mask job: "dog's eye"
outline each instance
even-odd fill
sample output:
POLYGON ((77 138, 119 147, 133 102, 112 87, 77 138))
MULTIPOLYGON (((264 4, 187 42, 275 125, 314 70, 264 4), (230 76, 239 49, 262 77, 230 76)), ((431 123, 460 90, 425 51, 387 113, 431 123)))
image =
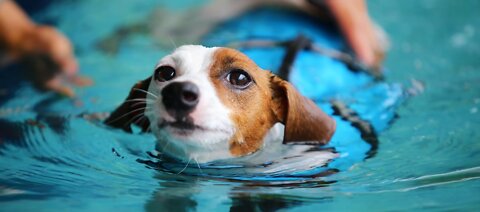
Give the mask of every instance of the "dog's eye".
POLYGON ((248 87, 251 84, 252 80, 248 73, 243 70, 239 69, 234 69, 236 70, 232 70, 226 77, 227 81, 235 87, 239 89, 244 89, 248 87))
POLYGON ((161 82, 164 82, 170 80, 174 78, 176 74, 176 70, 173 67, 169 66, 159 66, 155 71, 155 79, 161 82))

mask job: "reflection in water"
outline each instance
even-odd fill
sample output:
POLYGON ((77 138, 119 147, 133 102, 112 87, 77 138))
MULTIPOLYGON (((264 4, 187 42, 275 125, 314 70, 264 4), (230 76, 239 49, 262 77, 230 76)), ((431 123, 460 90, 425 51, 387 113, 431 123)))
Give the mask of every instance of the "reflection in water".
POLYGON ((240 194, 231 195, 232 203, 230 210, 235 212, 242 211, 277 211, 281 209, 286 209, 291 208, 298 205, 300 205, 304 202, 287 196, 270 194, 261 194, 257 195, 248 193, 240 194))
POLYGON ((145 205, 145 211, 176 211, 180 212, 189 211, 195 211, 198 204, 193 198, 194 194, 198 193, 197 180, 191 177, 185 177, 178 175, 168 175, 159 174, 155 178, 160 181, 160 188, 156 190, 152 196, 145 205))
MULTIPOLYGON (((163 163, 179 163, 178 166, 184 167, 189 165, 160 156, 155 155, 149 152, 149 157, 158 161, 137 159, 137 162, 157 171, 155 178, 159 183, 159 187, 153 194, 145 206, 146 211, 187 211, 198 210, 205 198, 200 197, 197 195, 207 192, 212 192, 213 197, 217 191, 211 189, 213 187, 224 186, 227 191, 229 200, 221 197, 217 203, 226 207, 233 211, 275 211, 294 207, 300 205, 305 205, 306 199, 297 197, 293 195, 273 194, 264 193, 265 190, 274 189, 290 189, 299 188, 320 189, 336 183, 332 180, 326 181, 322 178, 340 171, 332 169, 310 176, 305 176, 302 180, 280 181, 274 179, 279 178, 284 179, 280 176, 271 175, 273 176, 264 175, 262 181, 248 180, 248 175, 244 174, 243 180, 239 180, 232 176, 227 176, 232 168, 217 168, 216 174, 210 175, 206 174, 204 164, 199 164, 198 166, 202 167, 199 172, 186 172, 187 169, 182 169, 181 173, 166 169, 163 163), (202 176, 192 176, 194 175, 204 175, 202 176)), ((312 199, 317 202, 331 199, 331 197, 325 196, 321 197, 316 197, 312 199)), ((196 164, 192 169, 198 169, 196 164)), ((171 164, 166 167, 172 167, 171 164)), ((265 169, 269 169, 266 165, 265 169)))
MULTIPOLYGON (((222 185, 222 182, 229 182, 236 185, 228 189, 228 199, 219 196, 220 201, 215 201, 232 211, 276 211, 302 205, 306 205, 309 201, 314 202, 330 201, 333 197, 324 196, 310 199, 287 195, 279 194, 272 194, 264 193, 264 188, 272 187, 292 189, 301 187, 305 188, 324 187, 332 182, 321 182, 311 183, 307 182, 287 183, 277 183, 259 182, 261 183, 248 182, 228 181, 222 180, 221 182, 212 182, 217 185, 222 185)), ((159 181, 159 187, 152 195, 145 205, 145 210, 150 211, 195 211, 203 208, 198 208, 206 204, 198 201, 208 201, 209 200, 197 196, 204 192, 212 192, 213 197, 216 190, 212 190, 212 183, 209 179, 175 174, 167 174, 161 173, 155 176, 155 179, 159 181)))
POLYGON ((159 171, 138 163, 135 159, 152 160, 145 152, 154 150, 154 138, 144 135, 129 135, 77 118, 74 114, 102 111, 109 111, 122 100, 128 89, 123 86, 143 77, 151 71, 151 64, 169 49, 158 49, 141 34, 141 28, 133 28, 134 36, 121 37, 122 42, 112 41, 116 54, 106 56, 96 48, 100 38, 107 38, 125 25, 143 21, 153 6, 158 0, 136 2, 119 0, 121 7, 106 11, 112 2, 87 0, 82 1, 56 1, 43 19, 58 19, 59 27, 76 43, 83 72, 96 78, 99 82, 96 87, 79 91, 86 105, 78 113, 64 110, 75 107, 71 102, 32 92, 15 71, 0 71, 0 210, 8 211, 63 209, 89 211, 126 209, 156 211, 187 211, 209 209, 213 211, 240 210, 289 210, 314 211, 320 209, 331 211, 403 210, 408 211, 421 209, 473 211, 478 210, 480 182, 479 129, 480 118, 478 110, 480 106, 478 61, 479 45, 480 19, 476 11, 480 2, 473 0, 466 0, 462 3, 438 0, 369 1, 374 14, 391 35, 393 45, 387 66, 392 70, 387 73, 388 80, 396 81, 415 77, 425 82, 427 88, 424 93, 400 109, 400 117, 394 126, 380 135, 379 149, 376 156, 364 162, 358 162, 321 181, 307 180, 296 183, 267 184, 260 182, 230 181, 159 171), (141 14, 132 18, 124 14, 138 14, 139 10, 141 14), (85 19, 78 25, 78 16, 85 19), (97 15, 82 17, 87 13, 97 15), (90 99, 100 100, 91 104, 90 99))

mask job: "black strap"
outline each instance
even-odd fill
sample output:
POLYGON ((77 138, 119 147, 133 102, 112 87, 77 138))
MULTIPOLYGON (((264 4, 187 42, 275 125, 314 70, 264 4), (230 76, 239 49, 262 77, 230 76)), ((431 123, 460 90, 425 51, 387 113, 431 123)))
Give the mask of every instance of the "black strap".
POLYGON ((376 80, 383 80, 383 74, 380 72, 367 66, 351 54, 337 50, 323 47, 323 46, 313 43, 309 38, 301 34, 294 39, 287 41, 263 40, 253 40, 237 42, 233 42, 227 45, 233 48, 252 48, 259 47, 263 48, 270 47, 286 47, 287 49, 286 53, 282 61, 282 64, 279 70, 278 74, 282 79, 288 80, 288 78, 297 56, 300 51, 305 50, 329 57, 337 60, 345 64, 350 71, 355 72, 363 72, 371 76, 376 80))
POLYGON ((278 74, 281 78, 288 81, 289 79, 289 75, 293 67, 296 58, 299 52, 306 48, 310 47, 311 45, 311 40, 302 34, 299 34, 295 39, 287 43, 287 49, 280 68, 278 74))
POLYGON ((342 102, 337 100, 333 100, 335 101, 331 101, 332 107, 334 111, 334 115, 338 115, 344 120, 350 122, 352 126, 356 128, 360 132, 361 138, 371 145, 371 149, 367 153, 367 158, 371 158, 376 154, 378 147, 379 142, 378 137, 375 130, 372 125, 368 121, 361 119, 357 113, 342 102))

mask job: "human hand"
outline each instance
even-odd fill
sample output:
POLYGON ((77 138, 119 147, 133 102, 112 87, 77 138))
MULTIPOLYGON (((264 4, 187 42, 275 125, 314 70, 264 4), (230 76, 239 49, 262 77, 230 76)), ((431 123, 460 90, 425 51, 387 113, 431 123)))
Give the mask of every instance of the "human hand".
POLYGON ((72 97, 75 95, 71 85, 80 86, 92 85, 92 81, 85 77, 78 75, 78 64, 74 55, 72 46, 69 40, 62 34, 52 27, 46 26, 35 26, 24 35, 23 43, 18 46, 17 56, 27 66, 29 77, 36 86, 41 89, 54 91, 60 94, 72 97))
POLYGON ((332 13, 338 24, 349 45, 355 54, 356 57, 366 65, 371 68, 378 71, 381 70, 381 66, 384 58, 385 52, 388 47, 388 41, 385 33, 372 22, 369 17, 366 5, 364 0, 326 0, 325 2, 327 6, 332 13))
POLYGON ((6 0, 0 2, 0 45, 7 54, 7 59, 4 61, 14 60, 18 60, 26 66, 26 73, 35 86, 41 89, 51 90, 70 97, 74 95, 71 85, 84 86, 93 83, 90 79, 78 75, 78 65, 74 55, 72 46, 69 40, 61 33, 52 27, 39 25, 35 24, 14 1, 6 0))

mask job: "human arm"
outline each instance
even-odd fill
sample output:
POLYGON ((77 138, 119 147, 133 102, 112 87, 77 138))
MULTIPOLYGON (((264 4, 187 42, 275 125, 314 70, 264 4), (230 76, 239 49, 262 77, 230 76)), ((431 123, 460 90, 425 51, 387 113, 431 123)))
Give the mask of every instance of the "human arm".
MULTIPOLYGON (((49 26, 39 25, 33 22, 21 8, 14 2, 10 0, 0 0, 0 46, 9 58, 22 61, 22 58, 39 55, 45 55, 50 59, 58 66, 58 70, 52 78, 48 78, 44 81, 39 83, 41 87, 48 90, 52 90, 65 95, 70 96, 74 95, 73 90, 68 86, 64 84, 64 80, 76 85, 87 85, 91 83, 89 79, 81 77, 77 75, 78 69, 78 65, 73 52, 73 48, 69 40, 61 33, 54 28, 49 26)), ((26 70, 33 75, 42 74, 42 71, 36 71, 26 70)), ((31 79, 43 79, 42 77, 32 76, 31 79)), ((44 70, 51 72, 54 70, 44 70)))
POLYGON ((352 49, 358 59, 368 66, 378 70, 381 66, 385 51, 388 46, 388 42, 384 33, 378 28, 374 24, 371 20, 368 14, 367 6, 364 0, 324 0, 327 7, 331 12, 351 49, 352 49))

